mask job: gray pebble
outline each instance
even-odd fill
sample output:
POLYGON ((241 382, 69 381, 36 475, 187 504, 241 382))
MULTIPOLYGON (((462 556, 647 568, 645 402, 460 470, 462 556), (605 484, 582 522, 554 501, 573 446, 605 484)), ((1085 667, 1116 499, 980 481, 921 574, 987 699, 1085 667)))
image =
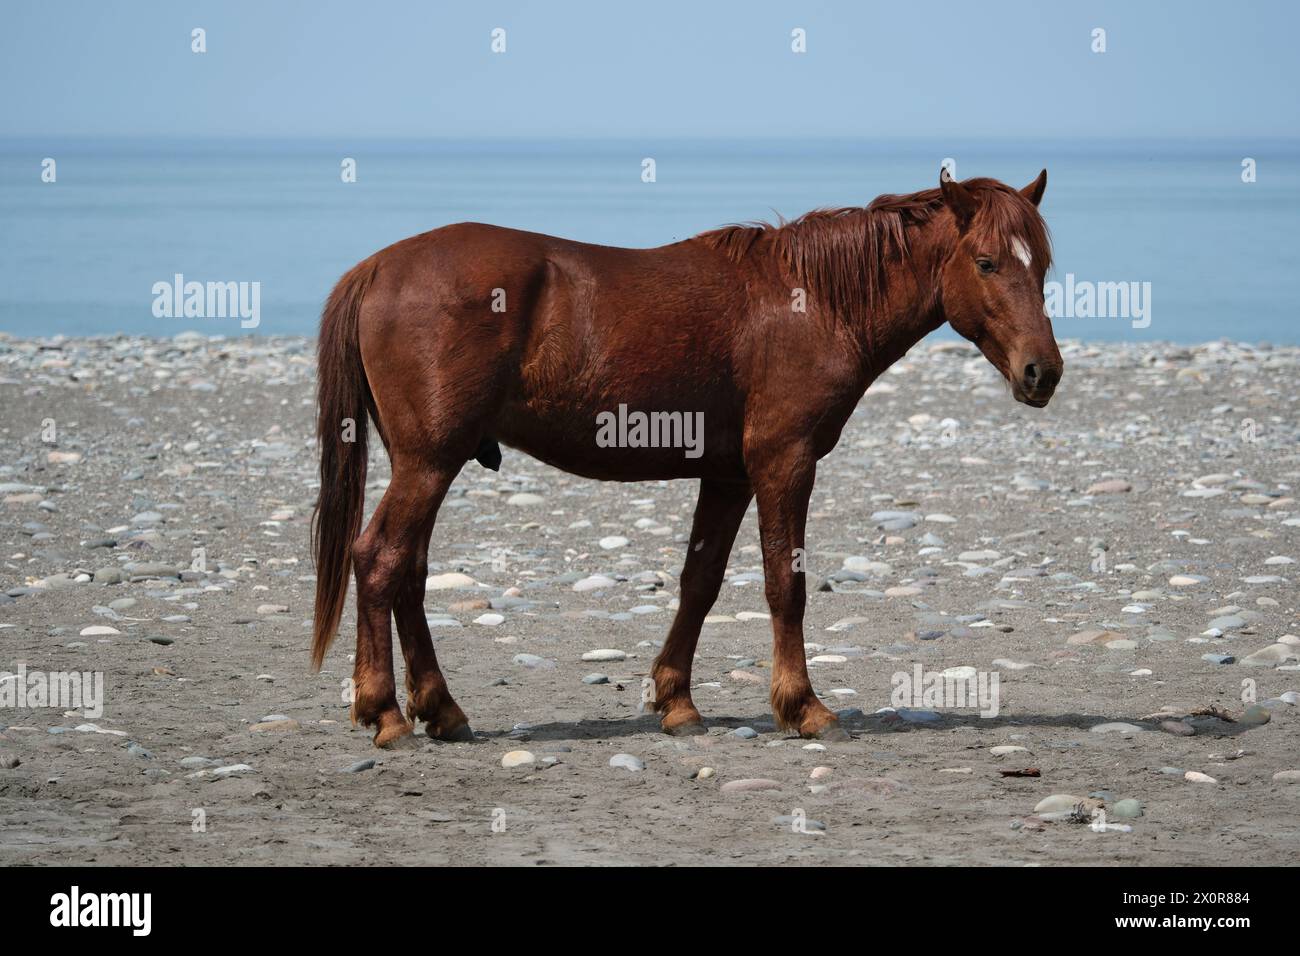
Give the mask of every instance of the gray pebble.
POLYGON ((644 761, 633 755, 625 753, 620 753, 611 757, 608 765, 612 768, 623 768, 633 772, 639 772, 645 769, 644 761))

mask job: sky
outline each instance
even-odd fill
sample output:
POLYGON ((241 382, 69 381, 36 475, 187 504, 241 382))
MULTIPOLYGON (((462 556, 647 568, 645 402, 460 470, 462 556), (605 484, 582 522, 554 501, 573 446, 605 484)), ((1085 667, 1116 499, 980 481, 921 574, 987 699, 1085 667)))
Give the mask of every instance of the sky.
POLYGON ((808 138, 987 137, 1128 138, 1294 137, 1300 133, 1300 59, 1293 48, 1300 33, 1300 2, 1139 2, 852 2, 515 0, 511 2, 228 0, 221 2, 42 0, 0 6, 0 137, 216 137, 567 138, 660 136, 808 138), (193 28, 206 30, 207 53, 191 52, 193 28), (791 30, 806 30, 806 53, 791 52, 791 30), (492 53, 492 30, 505 29, 505 53, 492 53), (1092 52, 1096 28, 1105 29, 1106 52, 1092 52))

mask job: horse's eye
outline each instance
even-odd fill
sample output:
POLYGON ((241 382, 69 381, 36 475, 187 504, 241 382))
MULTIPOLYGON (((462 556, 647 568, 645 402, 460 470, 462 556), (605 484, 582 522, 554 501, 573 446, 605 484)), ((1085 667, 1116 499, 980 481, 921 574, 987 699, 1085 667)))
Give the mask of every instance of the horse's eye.
POLYGON ((981 257, 975 261, 981 274, 987 275, 996 272, 997 267, 993 260, 985 257, 981 257))

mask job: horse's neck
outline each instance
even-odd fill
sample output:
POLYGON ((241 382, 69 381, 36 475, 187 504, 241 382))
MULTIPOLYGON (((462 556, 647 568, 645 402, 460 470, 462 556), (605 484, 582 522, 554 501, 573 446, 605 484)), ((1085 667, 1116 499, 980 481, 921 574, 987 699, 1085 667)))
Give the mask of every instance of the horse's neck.
POLYGON ((907 262, 889 264, 889 276, 884 301, 866 316, 867 326, 864 342, 868 381, 874 379, 905 354, 920 340, 945 322, 939 287, 940 266, 947 256, 950 239, 938 223, 932 221, 908 229, 909 254, 907 262))

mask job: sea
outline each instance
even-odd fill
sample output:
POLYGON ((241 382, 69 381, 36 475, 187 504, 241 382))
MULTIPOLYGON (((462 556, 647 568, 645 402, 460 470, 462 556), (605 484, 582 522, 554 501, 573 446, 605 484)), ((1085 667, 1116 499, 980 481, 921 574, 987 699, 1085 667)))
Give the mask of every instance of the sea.
POLYGON ((193 330, 212 335, 313 335, 324 299, 340 274, 363 257, 397 240, 453 222, 480 221, 609 245, 640 247, 669 243, 726 223, 794 217, 815 207, 864 205, 880 193, 905 193, 937 185, 943 163, 959 177, 990 176, 1021 187, 1047 167, 1050 182, 1041 208, 1053 235, 1056 263, 1048 279, 1058 337, 1094 341, 1300 343, 1300 141, 1252 140, 1123 141, 1098 139, 1023 141, 733 139, 501 140, 0 140, 0 330, 17 336, 170 335, 193 330), (159 304, 159 288, 182 281, 257 284, 258 321, 231 315, 175 316, 159 304))

